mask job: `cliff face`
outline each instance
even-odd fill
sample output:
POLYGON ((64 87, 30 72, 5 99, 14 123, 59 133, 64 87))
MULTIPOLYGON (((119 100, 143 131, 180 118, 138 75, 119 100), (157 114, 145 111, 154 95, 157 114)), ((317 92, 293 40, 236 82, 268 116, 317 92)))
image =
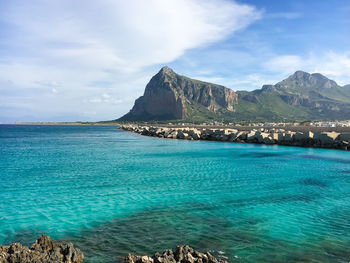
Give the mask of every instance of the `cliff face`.
POLYGON ((123 121, 175 120, 183 120, 192 122, 223 121, 231 122, 240 121, 290 121, 321 120, 350 120, 350 89, 339 85, 334 81, 318 73, 310 73, 299 71, 274 85, 265 85, 260 89, 252 91, 239 91, 235 92, 222 86, 191 79, 177 74, 171 69, 164 67, 155 75, 147 85, 143 96, 136 100, 134 106, 130 112, 118 120, 123 121))
POLYGON ((237 96, 235 92, 229 89, 219 85, 204 82, 188 78, 177 74, 171 69, 167 67, 163 67, 150 81, 147 85, 143 96, 137 99, 131 111, 118 120, 124 121, 137 121, 160 120, 189 119, 196 118, 196 115, 211 114, 218 115, 222 112, 234 112, 237 101, 237 96))

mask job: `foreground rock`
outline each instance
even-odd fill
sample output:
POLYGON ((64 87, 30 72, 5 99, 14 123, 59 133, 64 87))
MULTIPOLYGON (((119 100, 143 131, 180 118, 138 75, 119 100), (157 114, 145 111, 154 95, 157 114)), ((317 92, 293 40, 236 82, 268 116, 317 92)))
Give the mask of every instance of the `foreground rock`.
POLYGON ((41 235, 31 247, 23 246, 19 243, 14 243, 8 246, 0 246, 0 263, 79 263, 83 261, 84 257, 82 253, 79 249, 74 247, 72 243, 68 242, 60 241, 55 241, 45 235, 41 235))
POLYGON ((259 130, 253 129, 249 131, 240 131, 233 129, 195 128, 184 127, 182 128, 172 128, 151 126, 129 125, 122 125, 118 128, 125 130, 141 134, 147 136, 153 136, 163 138, 193 140, 202 140, 219 141, 255 143, 260 144, 274 144, 290 146, 312 147, 323 148, 329 148, 346 150, 350 150, 350 133, 325 132, 314 132, 309 131, 305 132, 298 132, 286 131, 281 129, 277 130, 273 128, 269 130, 262 128, 259 130))
POLYGON ((134 255, 130 254, 125 258, 124 263, 227 263, 228 261, 220 258, 218 259, 213 256, 208 252, 204 253, 199 252, 188 246, 178 246, 174 252, 171 250, 165 250, 162 254, 156 253, 151 257, 134 255))

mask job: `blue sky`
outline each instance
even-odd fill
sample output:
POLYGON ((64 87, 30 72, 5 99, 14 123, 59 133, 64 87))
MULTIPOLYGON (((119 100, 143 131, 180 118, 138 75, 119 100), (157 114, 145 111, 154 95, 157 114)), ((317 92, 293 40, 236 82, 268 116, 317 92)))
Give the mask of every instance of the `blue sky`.
POLYGON ((259 88, 264 84, 273 84, 285 78, 297 70, 321 73, 343 85, 350 84, 350 0, 303 0, 265 1, 251 0, 241 1, 219 0, 98 0, 49 0, 0 0, 0 122, 29 121, 50 121, 105 120, 118 118, 131 108, 135 99, 141 95, 147 82, 162 66, 167 65, 180 74, 224 85, 234 90, 251 90, 259 88))

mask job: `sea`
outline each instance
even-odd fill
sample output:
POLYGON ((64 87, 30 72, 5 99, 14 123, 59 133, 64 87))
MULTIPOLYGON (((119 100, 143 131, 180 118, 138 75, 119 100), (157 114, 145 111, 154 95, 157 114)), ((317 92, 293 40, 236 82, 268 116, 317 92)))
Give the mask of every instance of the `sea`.
POLYGON ((175 140, 149 137, 120 130, 115 126, 93 126, 0 125, 0 244, 9 244, 16 241, 28 245, 32 244, 39 235, 46 234, 55 239, 68 240, 81 249, 88 263, 106 263, 119 262, 127 253, 148 254, 185 244, 201 251, 209 251, 215 256, 227 258, 232 262, 256 263, 261 262, 350 262, 350 153, 339 150, 260 145, 224 142, 175 140))

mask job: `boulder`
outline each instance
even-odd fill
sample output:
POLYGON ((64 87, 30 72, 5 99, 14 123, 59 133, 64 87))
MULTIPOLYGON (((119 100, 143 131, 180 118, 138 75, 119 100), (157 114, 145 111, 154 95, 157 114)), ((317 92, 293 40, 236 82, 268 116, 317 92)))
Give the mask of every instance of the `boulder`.
POLYGON ((235 129, 225 129, 224 132, 225 135, 231 135, 232 133, 236 133, 239 131, 235 129))
POLYGON ((299 132, 295 133, 294 138, 295 141, 302 141, 309 140, 313 139, 314 133, 310 131, 306 132, 299 132))
POLYGON ((256 137, 257 132, 256 132, 252 130, 253 131, 248 132, 246 138, 247 141, 252 141, 257 138, 256 137))
POLYGON ((245 131, 240 131, 242 132, 238 132, 237 135, 237 139, 244 141, 248 140, 247 139, 247 134, 249 134, 245 131))
POLYGON ((141 134, 144 135, 149 135, 150 132, 149 127, 143 127, 142 130, 141 134))
POLYGON ((269 133, 261 132, 257 132, 256 134, 255 132, 255 136, 256 140, 260 143, 263 143, 270 142, 269 135, 270 135, 269 133))
POLYGON ((212 129, 204 129, 201 134, 201 139, 206 140, 210 139, 213 134, 214 134, 214 130, 212 129))
POLYGON ((340 147, 338 148, 345 150, 350 150, 350 142, 348 141, 341 141, 340 143, 340 147))
POLYGON ((284 134, 282 133, 272 133, 271 138, 272 136, 272 139, 278 142, 280 142, 284 140, 284 134))
POLYGON ((313 146, 315 143, 314 137, 314 133, 310 131, 306 132, 296 132, 294 135, 293 140, 295 145, 302 146, 313 146))
POLYGON ((169 134, 171 134, 172 131, 173 133, 173 130, 171 129, 165 129, 164 132, 164 138, 168 138, 169 134))
POLYGON ((178 130, 177 133, 176 138, 179 139, 185 139, 185 134, 181 131, 183 130, 178 130))
POLYGON ((272 135, 265 137, 263 137, 262 142, 262 143, 267 144, 275 144, 276 143, 274 139, 273 140, 272 135))
POLYGON ((315 133, 314 136, 314 140, 320 143, 322 146, 329 147, 333 145, 337 139, 339 137, 340 133, 334 132, 324 132, 320 133, 315 133))
POLYGON ((345 141, 350 142, 350 133, 341 133, 338 138, 339 141, 345 141))
POLYGON ((201 136, 201 132, 199 130, 195 129, 190 129, 188 132, 189 136, 193 139, 195 140, 199 140, 201 136))
POLYGON ((288 131, 290 132, 286 132, 283 137, 283 142, 287 143, 291 143, 293 140, 295 133, 296 132, 292 132, 288 131))

